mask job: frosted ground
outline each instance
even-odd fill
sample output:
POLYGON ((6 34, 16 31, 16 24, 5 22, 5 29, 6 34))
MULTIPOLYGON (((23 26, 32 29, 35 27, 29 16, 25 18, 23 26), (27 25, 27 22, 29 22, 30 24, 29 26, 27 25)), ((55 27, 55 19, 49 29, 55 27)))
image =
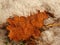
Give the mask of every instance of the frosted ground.
MULTIPOLYGON (((60 18, 60 0, 0 0, 0 24, 4 23, 5 22, 7 21, 5 20, 9 17, 13 16, 13 14, 15 14, 19 16, 23 16, 21 15, 26 16, 27 16, 31 14, 37 13, 37 10, 40 10, 42 12, 45 10, 49 12, 54 14, 55 18, 48 18, 45 22, 45 24, 49 24, 52 23, 59 18, 60 18)), ((48 30, 53 32, 54 34, 54 40, 52 44, 49 45, 60 45, 60 27, 56 27, 58 26, 50 28, 48 30)), ((1 32, 0 37, 0 45, 5 45, 4 42, 5 36, 4 35, 5 31, 0 29, 0 34, 1 32), (2 39, 2 37, 3 37, 3 38, 2 39)), ((37 45, 43 45, 45 44, 41 44, 39 41, 40 44, 37 45)), ((9 44, 7 45, 12 45, 10 44, 9 44)), ((59 21, 60 21, 60 20, 59 19, 59 21)), ((47 45, 47 44, 46 43, 46 45, 47 45)))

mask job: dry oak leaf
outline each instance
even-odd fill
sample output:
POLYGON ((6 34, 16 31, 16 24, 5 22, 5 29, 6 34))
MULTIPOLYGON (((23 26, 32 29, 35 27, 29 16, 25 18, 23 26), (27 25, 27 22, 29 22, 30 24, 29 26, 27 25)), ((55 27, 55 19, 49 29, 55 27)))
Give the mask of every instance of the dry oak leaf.
POLYGON ((15 16, 12 18, 8 18, 7 21, 9 24, 7 27, 7 29, 9 32, 8 36, 10 39, 11 40, 17 41, 26 40, 32 37, 35 38, 41 37, 40 36, 41 32, 40 32, 39 28, 42 28, 44 24, 44 20, 48 18, 48 15, 44 12, 38 12, 38 14, 32 15, 26 17, 22 16, 21 17, 17 16, 15 16))

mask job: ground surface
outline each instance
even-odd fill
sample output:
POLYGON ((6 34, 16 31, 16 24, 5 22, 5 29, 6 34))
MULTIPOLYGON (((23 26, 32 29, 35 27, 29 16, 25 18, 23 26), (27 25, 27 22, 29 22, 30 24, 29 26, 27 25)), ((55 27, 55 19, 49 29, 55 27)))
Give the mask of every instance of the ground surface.
MULTIPOLYGON (((60 18, 60 0, 27 0, 29 1, 25 0, 0 0, 0 24, 3 24, 1 23, 6 22, 6 19, 11 16, 13 16, 13 14, 15 14, 19 16, 23 16, 22 15, 26 16, 30 15, 30 12, 32 14, 37 13, 37 10, 44 11, 45 10, 54 14, 55 18, 51 18, 46 21, 45 24, 49 24, 54 22, 54 20, 58 20, 56 19, 60 18)), ((49 45, 60 45, 60 27, 56 26, 57 27, 52 27, 51 29, 51 27, 47 30, 50 30, 54 32, 54 42, 51 44, 49 45)), ((2 29, 0 29, 0 45, 5 45, 5 40, 6 38, 5 33, 6 31, 2 29)), ((45 45, 40 43, 39 45, 42 44, 40 45, 45 45)), ((9 42, 8 45, 11 45, 9 42)), ((60 21, 60 20, 59 19, 59 21, 60 21)), ((59 24, 60 24, 60 23, 59 22, 59 24)), ((15 45, 15 44, 14 43, 14 45, 15 45)), ((19 44, 18 43, 18 45, 19 45, 19 44)), ((46 43, 46 45, 47 45, 47 44, 46 43)))

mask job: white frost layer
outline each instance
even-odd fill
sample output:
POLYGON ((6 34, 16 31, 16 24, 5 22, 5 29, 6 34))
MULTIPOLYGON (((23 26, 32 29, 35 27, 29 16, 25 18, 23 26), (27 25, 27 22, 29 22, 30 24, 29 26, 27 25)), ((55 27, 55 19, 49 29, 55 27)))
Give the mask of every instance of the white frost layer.
POLYGON ((46 31, 42 32, 42 38, 45 43, 51 44, 54 40, 54 33, 51 31, 46 31))
POLYGON ((48 29, 52 31, 55 33, 54 36, 55 34, 54 41, 51 45, 60 45, 60 27, 55 27, 48 29))
POLYGON ((43 0, 42 3, 43 1, 43 5, 46 10, 54 14, 56 18, 59 18, 60 16, 60 0, 43 0))
POLYGON ((37 10, 41 10, 41 8, 44 9, 41 7, 41 3, 42 4, 40 0, 0 0, 0 22, 5 22, 6 20, 9 16, 13 16, 13 14, 16 14, 20 16, 26 16, 31 14, 29 13, 34 14, 32 13, 37 13, 37 10))
POLYGON ((27 16, 31 14, 29 13, 34 14, 32 13, 37 13, 37 10, 41 10, 42 11, 46 10, 52 13, 54 13, 55 17, 58 18, 60 17, 60 0, 0 0, 0 23, 2 23, 6 21, 6 20, 9 16, 13 16, 13 14, 16 14, 20 16, 27 16))

